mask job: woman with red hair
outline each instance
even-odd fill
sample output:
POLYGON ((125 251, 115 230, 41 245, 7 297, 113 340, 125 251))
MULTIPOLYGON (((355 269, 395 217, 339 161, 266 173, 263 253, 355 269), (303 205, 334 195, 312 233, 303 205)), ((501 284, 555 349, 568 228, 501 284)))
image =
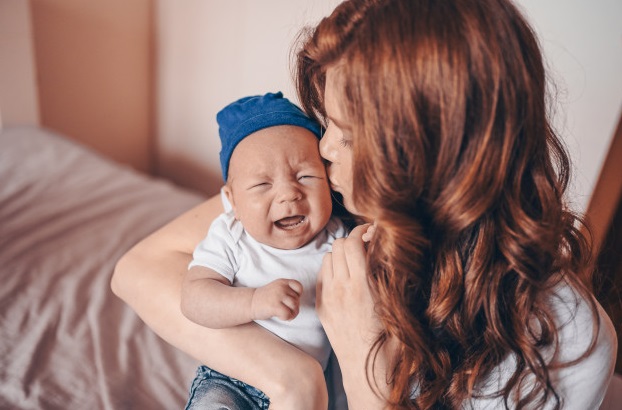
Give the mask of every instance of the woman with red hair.
MULTIPOLYGON (((354 229, 347 239, 335 241, 332 253, 325 257, 318 283, 316 307, 340 365, 349 409, 563 408, 596 409, 600 405, 613 370, 616 337, 611 322, 595 300, 583 275, 588 268, 589 242, 580 229, 581 220, 564 203, 570 168, 568 156, 547 115, 545 71, 535 34, 514 4, 507 0, 349 0, 303 36, 297 63, 297 85, 303 109, 327 128, 319 146, 333 187, 347 209, 364 223, 354 229)), ((210 201, 142 242, 119 262, 112 286, 163 338, 213 367, 258 387, 268 395, 274 408, 325 408, 326 394, 321 373, 313 362, 252 326, 225 331, 203 331, 186 324, 178 312, 180 277, 194 245, 188 239, 200 236, 194 220, 210 221, 220 205, 210 201), (232 355, 238 352, 247 368, 219 359, 223 343, 232 355), (253 336, 253 348, 244 341, 253 336), (140 294, 146 286, 149 298, 140 294)))

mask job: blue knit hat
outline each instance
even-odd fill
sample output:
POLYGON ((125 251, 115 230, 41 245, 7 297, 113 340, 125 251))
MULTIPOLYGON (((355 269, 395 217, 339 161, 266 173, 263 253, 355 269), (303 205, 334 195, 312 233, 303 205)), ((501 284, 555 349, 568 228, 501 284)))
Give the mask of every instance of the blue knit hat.
POLYGON ((319 139, 321 135, 320 126, 306 115, 301 109, 284 97, 280 91, 259 96, 244 97, 228 105, 217 114, 217 119, 222 147, 220 153, 220 157, 223 179, 227 181, 230 158, 237 144, 247 136, 264 128, 281 125, 290 125, 302 127, 310 131, 319 139))

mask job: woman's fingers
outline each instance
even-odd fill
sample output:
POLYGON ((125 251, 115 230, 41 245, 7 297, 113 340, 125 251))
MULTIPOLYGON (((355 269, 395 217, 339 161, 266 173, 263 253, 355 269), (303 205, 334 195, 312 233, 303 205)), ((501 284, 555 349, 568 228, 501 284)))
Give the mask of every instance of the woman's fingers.
POLYGON ((366 252, 364 243, 362 237, 367 231, 371 224, 365 224, 356 227, 352 230, 348 237, 337 239, 333 242, 332 251, 326 254, 323 259, 322 264, 317 280, 316 291, 320 295, 323 285, 334 280, 349 280, 352 273, 356 274, 358 278, 366 276, 366 269, 365 256, 366 252))
POLYGON ((362 237, 366 232, 370 224, 364 224, 354 228, 344 242, 342 251, 344 260, 347 267, 347 273, 349 277, 355 277, 359 279, 366 276, 366 253, 365 244, 362 237))
POLYGON ((343 279, 349 279, 349 274, 348 267, 346 258, 345 245, 348 238, 342 239, 337 239, 333 242, 332 249, 332 276, 334 280, 343 279))
POLYGON ((370 242, 373 237, 376 230, 376 227, 375 222, 374 224, 370 224, 367 229, 366 232, 364 232, 362 236, 362 240, 365 242, 370 242))
POLYGON ((324 255, 321 266, 320 271, 317 276, 316 287, 316 309, 319 311, 323 305, 322 304, 323 287, 325 282, 330 282, 332 278, 332 254, 330 252, 324 255))
POLYGON ((348 238, 356 238, 361 239, 361 238, 365 232, 369 229, 372 224, 368 223, 367 223, 356 226, 355 229, 354 227, 348 236, 348 238))
POLYGON ((360 264, 360 260, 364 260, 365 251, 364 244, 362 237, 367 230, 370 224, 366 224, 355 227, 346 238, 337 239, 333 242, 332 249, 332 273, 334 278, 349 279, 352 269, 359 269, 365 266, 360 264), (358 261, 354 265, 351 261, 358 261))
POLYGON ((332 251, 324 256, 316 285, 316 308, 322 320, 327 320, 330 315, 332 309, 339 309, 343 306, 350 306, 362 302, 368 293, 366 254, 365 244, 362 239, 362 235, 367 231, 369 223, 353 229, 347 238, 338 239, 333 242, 332 251))

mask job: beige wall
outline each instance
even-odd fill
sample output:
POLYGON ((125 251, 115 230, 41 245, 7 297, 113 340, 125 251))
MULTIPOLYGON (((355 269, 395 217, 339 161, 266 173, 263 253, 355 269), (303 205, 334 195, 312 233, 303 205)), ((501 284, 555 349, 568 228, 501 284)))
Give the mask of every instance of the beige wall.
MULTIPOLYGON (((160 170, 164 175, 211 193, 221 184, 218 160, 219 143, 215 115, 223 105, 240 96, 281 89, 287 96, 293 96, 289 70, 289 49, 298 31, 303 25, 313 23, 333 9, 339 0, 211 0, 158 0, 157 24, 158 50, 158 138, 160 146, 160 170)), ((615 129, 622 102, 622 28, 619 21, 622 11, 622 2, 606 0, 595 2, 556 0, 517 0, 535 26, 544 50, 551 77, 557 86, 555 124, 570 149, 575 168, 571 197, 574 207, 579 211, 585 210, 615 129)))
POLYGON ((137 169, 148 171, 151 167, 150 155, 152 148, 152 17, 150 0, 117 0, 95 1, 73 0, 32 0, 32 15, 41 120, 42 125, 72 137, 119 161, 133 165, 137 169))
POLYGON ((524 9, 535 28, 543 48, 549 76, 554 86, 550 87, 555 100, 554 124, 566 143, 571 153, 574 168, 570 199, 577 210, 582 212, 586 210, 613 137, 622 107, 622 1, 614 0, 580 1, 554 0, 515 0, 524 9))
POLYGON ((157 100, 158 155, 159 172, 176 181, 209 193, 215 193, 222 184, 218 154, 220 147, 215 116, 218 110, 228 103, 243 96, 281 90, 288 97, 295 99, 294 87, 291 80, 289 54, 294 38, 304 25, 313 24, 332 10, 340 0, 183 0, 157 0, 156 26, 158 50, 157 100))

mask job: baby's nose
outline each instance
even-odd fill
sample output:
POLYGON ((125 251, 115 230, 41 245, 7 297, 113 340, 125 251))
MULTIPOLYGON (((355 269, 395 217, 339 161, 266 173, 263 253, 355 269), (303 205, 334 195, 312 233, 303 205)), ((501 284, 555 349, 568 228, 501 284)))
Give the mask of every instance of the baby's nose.
POLYGON ((289 183, 287 184, 283 184, 280 188, 279 194, 278 198, 279 202, 290 202, 300 200, 302 196, 301 191, 293 184, 289 183))

